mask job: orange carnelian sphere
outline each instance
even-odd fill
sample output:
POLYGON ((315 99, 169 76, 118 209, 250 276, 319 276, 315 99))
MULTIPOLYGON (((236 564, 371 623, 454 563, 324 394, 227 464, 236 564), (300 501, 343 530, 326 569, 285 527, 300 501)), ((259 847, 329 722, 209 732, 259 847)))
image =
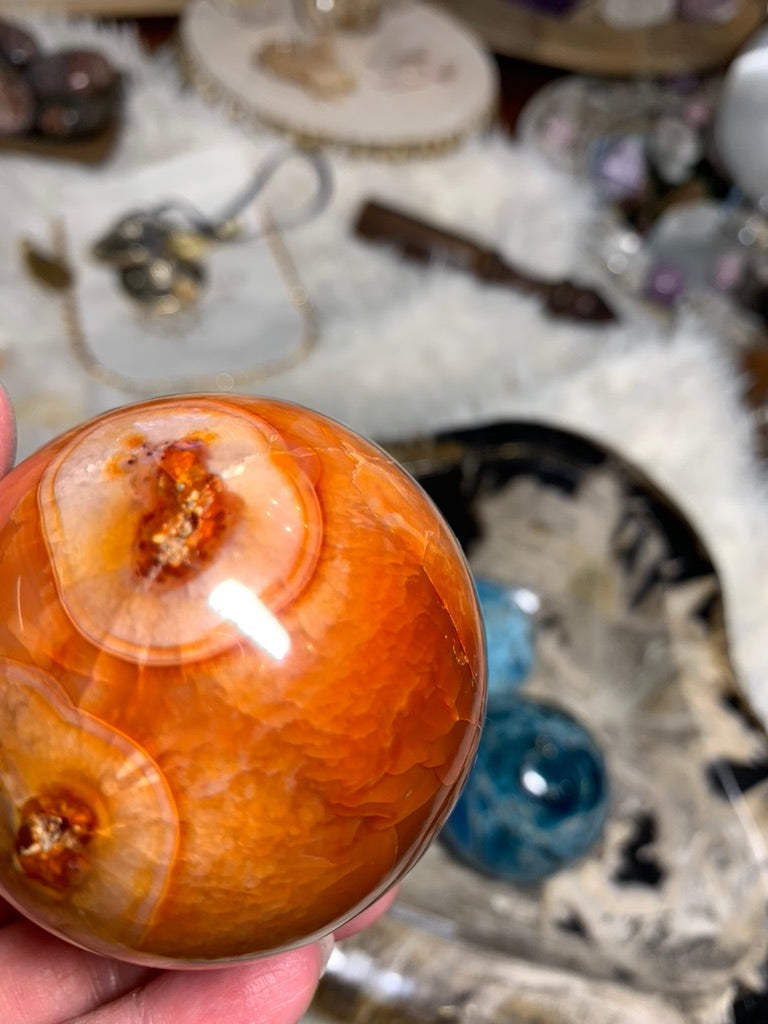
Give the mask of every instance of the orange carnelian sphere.
POLYGON ((442 823, 466 774, 479 736, 484 686, 482 631, 471 580, 457 542, 420 488, 380 450, 319 414, 269 400, 197 396, 161 400, 110 412, 49 445, 16 468, 0 486, 0 892, 36 923, 89 949, 130 960, 161 965, 212 964, 274 952, 326 933, 369 905, 411 867, 442 823))

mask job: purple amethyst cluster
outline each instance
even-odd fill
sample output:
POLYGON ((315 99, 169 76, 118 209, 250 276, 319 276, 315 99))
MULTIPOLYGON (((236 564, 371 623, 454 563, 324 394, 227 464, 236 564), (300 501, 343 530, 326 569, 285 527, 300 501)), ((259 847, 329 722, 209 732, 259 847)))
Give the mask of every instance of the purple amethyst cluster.
POLYGON ((573 8, 577 6, 580 0, 512 0, 513 3, 530 8, 540 13, 557 16, 561 16, 569 13, 573 8))

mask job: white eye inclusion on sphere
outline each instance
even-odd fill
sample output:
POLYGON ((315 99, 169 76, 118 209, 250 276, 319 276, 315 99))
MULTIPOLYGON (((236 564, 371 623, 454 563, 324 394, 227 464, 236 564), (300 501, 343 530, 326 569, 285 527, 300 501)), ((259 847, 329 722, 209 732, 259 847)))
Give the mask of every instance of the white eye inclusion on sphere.
POLYGON ((276 658, 285 658, 290 644, 275 615, 298 596, 313 576, 323 536, 322 516, 315 488, 276 430, 259 416, 206 399, 181 407, 170 401, 118 412, 98 423, 63 449, 50 464, 40 481, 39 494, 43 531, 61 601, 72 622, 84 636, 110 653, 139 664, 177 664, 212 656, 246 639, 276 658), (189 484, 188 495, 175 499, 173 477, 164 476, 163 460, 170 450, 173 457, 198 458, 202 488, 189 484))

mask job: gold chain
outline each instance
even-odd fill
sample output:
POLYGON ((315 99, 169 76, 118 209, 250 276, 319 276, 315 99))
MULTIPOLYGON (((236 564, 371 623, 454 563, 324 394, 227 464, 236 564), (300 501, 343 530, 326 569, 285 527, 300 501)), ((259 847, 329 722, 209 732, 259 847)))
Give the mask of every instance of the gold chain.
POLYGON ((188 50, 179 44, 177 50, 177 58, 182 75, 207 103, 221 107, 232 121, 250 126, 260 130, 267 129, 288 140, 301 149, 331 149, 356 158, 385 160, 393 162, 440 157, 456 149, 468 139, 487 130, 495 121, 498 110, 498 100, 494 97, 485 109, 461 130, 421 142, 408 141, 385 143, 363 140, 358 141, 344 140, 311 130, 292 129, 269 115, 266 111, 252 110, 243 99, 203 69, 188 50))
MULTIPOLYGON (((245 370, 235 372, 221 371, 214 374, 207 374, 140 380, 104 365, 96 356, 86 338, 77 306, 74 285, 63 291, 64 313, 68 341, 76 359, 89 375, 100 383, 136 396, 166 393, 170 390, 207 391, 226 392, 244 390, 256 383, 295 366, 304 360, 317 344, 319 330, 316 313, 283 238, 272 219, 265 213, 263 217, 263 238, 285 287, 289 303, 298 315, 301 332, 298 346, 286 356, 245 370)), ((53 244, 56 256, 68 264, 69 256, 65 227, 61 220, 56 220, 52 225, 53 244)))

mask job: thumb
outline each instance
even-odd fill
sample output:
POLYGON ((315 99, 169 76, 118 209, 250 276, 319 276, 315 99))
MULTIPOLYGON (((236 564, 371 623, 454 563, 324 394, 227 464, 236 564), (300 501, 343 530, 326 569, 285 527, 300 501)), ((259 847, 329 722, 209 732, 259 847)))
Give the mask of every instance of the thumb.
POLYGON ((13 463, 16 445, 15 426, 12 408, 8 395, 0 384, 0 477, 9 470, 13 463))

